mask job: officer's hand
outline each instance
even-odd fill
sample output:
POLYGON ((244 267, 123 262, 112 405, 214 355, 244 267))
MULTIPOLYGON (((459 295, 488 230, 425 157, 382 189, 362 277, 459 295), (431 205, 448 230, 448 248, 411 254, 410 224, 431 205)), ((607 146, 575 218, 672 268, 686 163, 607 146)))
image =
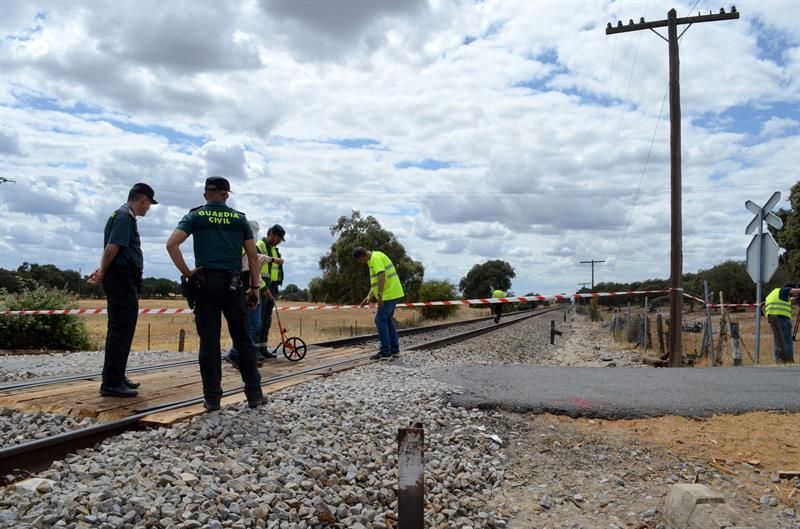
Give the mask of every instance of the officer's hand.
POLYGON ((272 294, 271 290, 269 288, 265 288, 262 292, 262 296, 267 299, 271 299, 273 297, 272 294))
POLYGON ((87 283, 91 285, 96 285, 102 283, 104 276, 104 272, 98 268, 93 273, 89 275, 87 279, 87 283))
POLYGON ((282 258, 274 258, 273 261, 274 262, 278 264, 282 264, 284 263, 284 259, 282 258))
POLYGON ((247 294, 247 300, 248 306, 251 310, 255 310, 258 305, 259 301, 258 294, 258 289, 250 289, 247 294))

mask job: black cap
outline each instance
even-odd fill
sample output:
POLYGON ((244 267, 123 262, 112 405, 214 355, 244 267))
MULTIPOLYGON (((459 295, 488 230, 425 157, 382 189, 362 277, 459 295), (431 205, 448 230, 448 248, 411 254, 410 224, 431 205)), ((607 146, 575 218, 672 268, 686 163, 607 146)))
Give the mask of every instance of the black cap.
POLYGON ((277 235, 281 238, 282 241, 285 241, 285 236, 286 232, 284 228, 280 225, 276 224, 269 228, 268 233, 273 233, 277 235))
POLYGON ((224 191, 231 192, 229 181, 223 177, 219 176, 212 176, 207 178, 205 182, 205 191, 224 191))
POLYGON ((130 190, 129 195, 138 194, 142 194, 148 197, 153 205, 158 203, 154 198, 154 191, 152 187, 145 183, 135 183, 130 190))

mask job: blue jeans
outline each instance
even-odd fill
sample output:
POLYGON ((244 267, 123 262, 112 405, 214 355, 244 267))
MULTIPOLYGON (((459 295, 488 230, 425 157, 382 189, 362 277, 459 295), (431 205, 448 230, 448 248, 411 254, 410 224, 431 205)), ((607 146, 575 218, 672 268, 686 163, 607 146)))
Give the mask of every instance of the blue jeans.
MULTIPOLYGON (((257 342, 261 324, 261 311, 259 305, 253 310, 249 307, 250 336, 254 344, 259 343, 257 342)), ((234 346, 230 350, 229 355, 234 361, 238 361, 238 352, 234 346)), ((258 304, 260 305, 260 299, 258 304)))
POLYGON ((793 363, 794 359, 792 333, 792 320, 786 317, 774 317, 777 323, 777 327, 771 320, 770 325, 773 332, 774 346, 773 350, 776 364, 783 362, 793 363), (776 330, 782 336, 783 342, 786 348, 786 358, 781 358, 781 354, 778 344, 779 335, 776 335, 776 330))
POLYGON ((394 352, 399 352, 399 338, 393 316, 398 300, 383 301, 383 308, 379 307, 375 317, 375 322, 378 333, 380 337, 380 353, 387 356, 394 352))

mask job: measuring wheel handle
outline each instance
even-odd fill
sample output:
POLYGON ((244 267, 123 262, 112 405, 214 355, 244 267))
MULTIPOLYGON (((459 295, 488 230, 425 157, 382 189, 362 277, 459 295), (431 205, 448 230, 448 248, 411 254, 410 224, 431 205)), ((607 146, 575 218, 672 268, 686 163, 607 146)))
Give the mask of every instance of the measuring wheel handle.
POLYGON ((285 340, 282 345, 283 353, 287 360, 297 362, 301 360, 305 357, 307 350, 306 344, 300 337, 290 337, 285 340))

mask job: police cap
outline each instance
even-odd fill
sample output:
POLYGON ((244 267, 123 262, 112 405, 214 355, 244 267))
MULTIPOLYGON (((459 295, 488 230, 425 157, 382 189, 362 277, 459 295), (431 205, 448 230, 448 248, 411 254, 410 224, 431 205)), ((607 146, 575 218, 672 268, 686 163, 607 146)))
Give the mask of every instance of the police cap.
POLYGON ((276 224, 269 228, 268 233, 273 233, 277 235, 281 238, 282 241, 285 241, 285 236, 286 232, 284 228, 280 225, 276 224))
POLYGON ((231 192, 229 181, 223 177, 219 176, 212 176, 207 178, 205 182, 205 191, 224 191, 231 192))
POLYGON ((129 196, 131 196, 139 194, 147 196, 152 204, 159 204, 154 198, 154 191, 152 187, 145 183, 137 183, 132 186, 129 192, 129 196))

